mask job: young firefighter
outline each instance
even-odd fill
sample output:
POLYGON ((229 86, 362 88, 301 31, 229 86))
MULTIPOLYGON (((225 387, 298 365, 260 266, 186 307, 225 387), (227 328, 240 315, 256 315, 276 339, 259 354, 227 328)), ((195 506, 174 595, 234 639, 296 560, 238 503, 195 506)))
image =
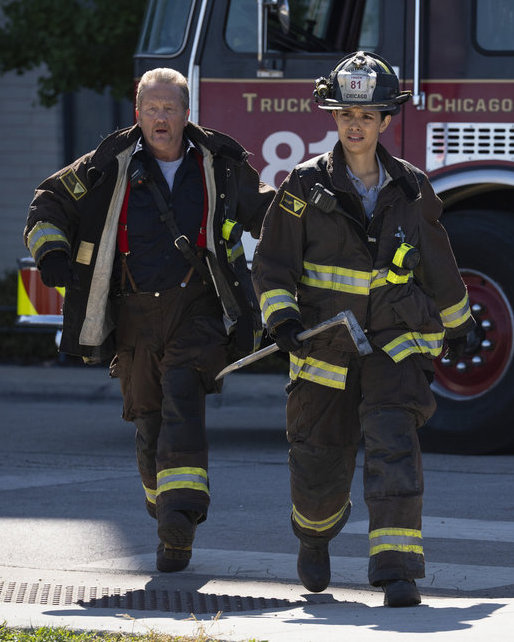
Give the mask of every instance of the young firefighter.
POLYGON ((404 160, 393 158, 377 140, 410 95, 400 92, 398 79, 390 65, 375 54, 360 51, 344 57, 328 78, 317 79, 314 97, 320 108, 331 111, 340 137, 333 150, 299 165, 286 178, 267 213, 253 264, 253 280, 266 323, 279 348, 290 353, 290 383, 288 387, 287 416, 293 531, 300 541, 297 570, 304 587, 313 592, 323 591, 330 582, 329 542, 343 528, 350 514, 350 489, 361 432, 365 438, 364 491, 369 513, 369 582, 384 589, 386 606, 411 606, 421 602, 415 579, 425 577, 421 529, 423 478, 417 430, 435 412, 435 401, 429 386, 433 376, 433 360, 441 353, 446 332, 451 359, 471 348, 478 339, 464 283, 461 278, 445 231, 439 221, 442 205, 424 174, 404 160), (331 329, 302 344, 296 339, 298 333, 346 309, 352 310, 374 348, 372 354, 359 358, 344 326, 331 329))

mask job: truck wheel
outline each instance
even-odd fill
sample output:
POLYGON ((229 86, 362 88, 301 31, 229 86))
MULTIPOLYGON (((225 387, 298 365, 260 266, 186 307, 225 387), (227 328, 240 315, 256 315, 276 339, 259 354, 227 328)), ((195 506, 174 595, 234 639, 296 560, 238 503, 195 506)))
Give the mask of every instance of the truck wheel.
POLYGON ((436 374, 432 387, 438 406, 435 415, 420 432, 422 449, 435 452, 474 454, 512 452, 514 448, 513 418, 514 414, 514 363, 513 358, 514 308, 514 254, 512 244, 514 237, 514 216, 506 212, 477 211, 457 212, 446 215, 443 222, 448 232, 457 261, 468 290, 473 315, 486 333, 479 352, 472 356, 463 358, 452 367, 443 357, 436 361, 436 374))

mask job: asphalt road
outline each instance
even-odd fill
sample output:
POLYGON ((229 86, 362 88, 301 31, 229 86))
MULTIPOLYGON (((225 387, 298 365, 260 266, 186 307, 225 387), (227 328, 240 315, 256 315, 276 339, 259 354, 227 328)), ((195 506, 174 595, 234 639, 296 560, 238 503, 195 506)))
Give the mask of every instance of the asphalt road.
POLYGON ((359 460, 352 490, 353 510, 349 524, 331 545, 333 583, 323 594, 310 595, 295 577, 297 542, 290 530, 287 446, 283 433, 283 382, 278 378, 248 375, 228 383, 224 394, 209 400, 208 419, 211 429, 210 475, 212 499, 209 519, 198 528, 192 562, 184 573, 167 575, 155 572, 156 524, 147 516, 133 454, 133 427, 120 419, 121 406, 116 385, 101 372, 84 374, 82 370, 0 367, 0 407, 2 446, 0 457, 0 620, 11 626, 65 625, 71 628, 140 631, 152 630, 185 635, 203 631, 224 640, 322 641, 344 639, 385 641, 408 635, 410 640, 430 634, 430 640, 510 640, 514 617, 514 503, 512 498, 514 456, 469 457, 425 454, 424 542, 428 576, 419 582, 424 604, 410 609, 383 609, 381 592, 367 586, 367 515, 362 496, 362 453, 359 460))

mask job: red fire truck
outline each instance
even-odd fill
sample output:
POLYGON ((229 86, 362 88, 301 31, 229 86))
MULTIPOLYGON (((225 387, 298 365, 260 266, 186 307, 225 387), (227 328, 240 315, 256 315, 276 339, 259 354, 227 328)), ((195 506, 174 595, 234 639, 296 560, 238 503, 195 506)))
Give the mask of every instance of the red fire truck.
POLYGON ((384 142, 392 152, 425 170, 445 206, 444 221, 470 294, 474 314, 486 333, 479 353, 452 366, 439 359, 434 387, 439 410, 421 436, 427 448, 449 452, 492 452, 514 446, 514 379, 513 348, 514 312, 514 2, 507 0, 288 0, 150 0, 135 61, 136 80, 151 67, 170 66, 187 75, 191 89, 191 120, 231 134, 253 153, 252 162, 266 182, 278 186, 295 164, 330 149, 338 138, 331 116, 318 110, 311 100, 314 79, 329 72, 345 54, 358 49, 375 51, 396 66, 403 89, 411 90, 414 96, 389 128, 384 142))
MULTIPOLYGON (((439 359, 433 388, 438 400, 437 414, 420 434, 425 448, 444 452, 477 453, 505 451, 514 448, 514 367, 513 363, 514 295, 514 2, 507 0, 150 0, 135 60, 136 81, 146 69, 161 66, 174 67, 188 77, 191 90, 191 120, 231 134, 253 153, 252 161, 264 181, 277 186, 296 163, 331 149, 338 137, 331 116, 317 109, 311 98, 315 78, 329 73, 344 54, 361 48, 384 56, 396 69, 403 89, 412 91, 412 99, 394 119, 383 140, 390 151, 425 170, 444 204, 443 222, 450 235, 456 257, 469 290, 473 313, 485 332, 480 352, 453 365, 439 359)), ((251 257, 253 245, 247 241, 247 256, 251 257)))

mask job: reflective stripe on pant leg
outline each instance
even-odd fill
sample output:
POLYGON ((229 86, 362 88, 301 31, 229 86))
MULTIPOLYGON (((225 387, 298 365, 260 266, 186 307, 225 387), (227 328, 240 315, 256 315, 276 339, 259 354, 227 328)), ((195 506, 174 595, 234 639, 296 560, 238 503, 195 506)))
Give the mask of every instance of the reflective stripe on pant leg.
POLYGON ((220 389, 220 385, 214 382, 214 376, 226 364, 228 339, 222 319, 222 311, 213 288, 197 283, 190 282, 186 288, 182 288, 179 296, 161 296, 164 352, 160 365, 162 394, 162 424, 157 453, 157 468, 159 479, 157 498, 157 511, 159 520, 166 519, 166 514, 179 510, 195 512, 199 522, 205 519, 210 501, 208 477, 208 447, 205 426, 205 394, 220 389), (177 316, 177 323, 168 327, 167 320, 177 316), (177 312, 177 301, 181 306, 177 312))
MULTIPOLYGON (((388 580, 395 579, 410 579, 423 578, 425 574, 425 563, 421 529, 390 527, 371 530, 369 534, 370 552, 368 574, 370 584, 377 586, 388 580)), ((408 512, 412 515, 419 508, 414 498, 402 498, 397 501, 395 507, 397 513, 400 503, 404 512, 408 512)))
POLYGON ((364 487, 370 518, 370 548, 369 579, 371 584, 376 585, 387 579, 411 579, 424 577, 424 558, 421 537, 421 519, 423 480, 415 417, 411 412, 399 409, 388 409, 368 414, 363 420, 365 440, 364 487))
POLYGON ((379 353, 373 355, 363 364, 362 377, 363 402, 361 406, 361 421, 365 442, 364 483, 365 499, 368 506, 370 519, 369 527, 370 547, 369 578, 371 584, 380 585, 383 581, 393 579, 412 579, 424 577, 424 558, 421 531, 421 518, 423 487, 423 474, 417 429, 431 412, 433 398, 422 370, 417 362, 413 360, 396 364, 385 355, 379 353))
POLYGON ((287 436, 290 443, 289 461, 291 492, 293 507, 291 518, 294 533, 303 539, 308 537, 332 539, 346 523, 351 509, 350 490, 355 464, 355 458, 360 436, 356 403, 352 403, 352 389, 339 390, 302 380, 291 386, 287 404, 287 436))
POLYGON ((376 555, 382 552, 389 551, 394 551, 404 553, 413 553, 423 555, 423 547, 421 542, 422 538, 420 530, 397 528, 382 528, 374 530, 369 533, 370 550, 369 552, 370 556, 376 555))
POLYGON ((199 372, 189 368, 170 368, 163 373, 162 380, 163 401, 162 406, 162 422, 157 451, 157 508, 158 514, 165 510, 192 510, 205 517, 210 500, 207 468, 208 452, 205 430, 205 394, 199 372))
POLYGON ((351 503, 349 498, 341 509, 336 513, 323 520, 310 520, 299 512, 297 508, 293 505, 291 516, 293 531, 298 538, 308 541, 313 538, 312 542, 320 538, 332 539, 344 526, 348 520, 351 510, 351 503))

